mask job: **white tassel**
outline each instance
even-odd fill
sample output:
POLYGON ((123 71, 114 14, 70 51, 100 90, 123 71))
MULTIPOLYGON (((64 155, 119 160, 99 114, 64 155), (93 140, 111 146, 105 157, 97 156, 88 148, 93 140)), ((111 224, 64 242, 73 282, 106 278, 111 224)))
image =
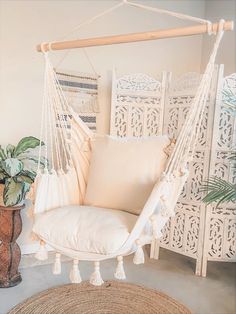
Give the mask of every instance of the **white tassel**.
POLYGON ((60 253, 56 253, 55 260, 53 267, 53 274, 56 275, 61 274, 61 262, 60 257, 61 259, 61 255, 60 253))
POLYGON ((138 265, 139 264, 143 264, 145 261, 143 249, 139 240, 136 241, 137 246, 137 250, 136 251, 133 259, 133 263, 138 265))
POLYGON ((123 265, 123 258, 122 256, 118 256, 117 258, 118 262, 116 270, 114 275, 116 279, 123 280, 127 279, 126 278, 126 277, 123 265))
POLYGON ((100 271, 100 264, 97 260, 94 264, 95 266, 94 271, 91 275, 90 280, 90 284, 97 286, 99 286, 103 284, 104 282, 101 276, 100 271))
POLYGON ((76 259, 74 259, 72 268, 70 272, 70 276, 69 276, 72 283, 81 283, 82 280, 81 277, 78 265, 79 261, 76 259))
POLYGON ((35 257, 37 259, 43 261, 48 259, 48 254, 47 250, 45 246, 45 242, 41 240, 40 241, 40 246, 38 251, 36 252, 35 257))

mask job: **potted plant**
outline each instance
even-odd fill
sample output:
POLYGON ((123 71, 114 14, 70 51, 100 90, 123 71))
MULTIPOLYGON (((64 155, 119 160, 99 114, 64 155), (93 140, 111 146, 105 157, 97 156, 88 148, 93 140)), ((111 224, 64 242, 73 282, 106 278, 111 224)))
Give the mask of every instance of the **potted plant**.
MULTIPOLYGON (((31 136, 22 138, 16 146, 8 144, 4 149, 0 146, 0 288, 5 288, 14 286, 21 282, 21 276, 18 270, 21 254, 20 249, 16 242, 16 240, 21 233, 22 225, 20 211, 24 206, 26 195, 29 192, 31 185, 34 181, 36 176, 37 158, 33 153, 34 149, 39 146, 40 142, 37 138, 31 136)), ((41 164, 44 163, 41 159, 41 164)))
MULTIPOLYGON (((36 157, 32 153, 33 149, 40 145, 40 141, 36 138, 31 136, 22 138, 16 146, 9 144, 4 150, 0 145, 0 195, 2 194, 2 197, 0 196, 0 205, 5 206, 14 206, 23 204, 27 193, 30 189, 31 185, 34 181, 36 176, 36 168, 38 161, 36 157)), ((43 163, 42 159, 40 163, 43 163)))

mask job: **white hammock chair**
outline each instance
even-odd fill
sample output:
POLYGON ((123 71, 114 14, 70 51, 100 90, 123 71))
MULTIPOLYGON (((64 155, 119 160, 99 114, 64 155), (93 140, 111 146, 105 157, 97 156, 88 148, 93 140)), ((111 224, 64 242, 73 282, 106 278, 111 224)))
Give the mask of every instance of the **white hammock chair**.
MULTIPOLYGON (((81 279, 78 267, 79 260, 95 261, 95 270, 91 277, 90 282, 95 285, 99 285, 103 283, 99 269, 99 261, 116 257, 119 262, 114 276, 119 279, 125 279, 122 257, 135 252, 134 263, 139 264, 144 262, 144 254, 141 246, 161 237, 161 232, 168 219, 175 214, 175 206, 188 176, 188 164, 193 155, 208 96, 215 63, 216 54, 224 31, 224 21, 220 21, 215 43, 208 64, 204 73, 187 117, 168 160, 165 170, 154 186, 151 194, 146 201, 146 203, 123 244, 114 252, 107 254, 103 252, 95 252, 71 249, 70 244, 63 246, 56 240, 58 235, 52 239, 52 234, 55 227, 54 220, 55 214, 63 207, 69 212, 73 205, 79 210, 80 206, 84 204, 91 154, 91 140, 96 141, 97 135, 92 132, 69 106, 63 92, 59 81, 51 63, 47 52, 44 51, 46 65, 43 108, 42 112, 41 139, 45 144, 45 156, 50 162, 41 170, 40 163, 44 146, 40 147, 38 172, 35 184, 36 194, 34 208, 34 222, 33 231, 40 240, 40 250, 36 253, 36 257, 41 260, 47 258, 45 243, 49 244, 57 252, 53 272, 56 274, 60 273, 60 255, 64 254, 74 260, 70 276, 72 282, 80 283, 81 279), (48 214, 49 223, 45 226, 45 218, 48 214), (72 116, 68 122, 68 112, 72 116), (70 123, 71 129, 67 128, 70 123), (44 233, 46 228, 48 232, 44 233)), ((210 30, 210 22, 200 19, 136 4, 132 4, 142 8, 200 22, 208 25, 210 30)), ((90 20, 90 22, 121 5, 121 3, 90 20)), ((62 218, 60 233, 66 233, 63 229, 63 214, 62 218)), ((110 210, 115 213, 115 209, 110 210)), ((114 241, 111 237, 109 241, 114 241)), ((131 4, 126 0, 125 3, 131 4)))

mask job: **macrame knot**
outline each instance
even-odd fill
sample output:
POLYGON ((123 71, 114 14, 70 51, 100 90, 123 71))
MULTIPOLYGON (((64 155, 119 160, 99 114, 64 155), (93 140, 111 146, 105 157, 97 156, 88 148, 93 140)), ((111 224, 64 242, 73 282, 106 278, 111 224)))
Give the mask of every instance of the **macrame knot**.
POLYGON ((163 193, 160 197, 160 200, 164 203, 166 203, 167 199, 167 198, 163 193))
POLYGON ((224 21, 224 19, 220 19, 219 23, 219 27, 218 31, 221 32, 225 31, 224 30, 225 19, 224 21))
POLYGON ((60 253, 56 253, 55 259, 53 267, 53 274, 56 275, 61 274, 61 255, 60 253))
POLYGON ((175 212, 174 210, 167 207, 161 207, 160 212, 161 216, 164 217, 173 217, 175 216, 175 212))
POLYGON ((94 261, 94 271, 91 275, 90 280, 90 284, 97 286, 99 286, 103 284, 104 282, 101 276, 100 271, 100 264, 97 260, 95 263, 94 261))
POLYGON ((35 257, 37 259, 43 261, 43 260, 47 260, 48 258, 48 252, 45 246, 45 242, 42 240, 40 240, 40 246, 38 251, 36 252, 35 257))
POLYGON ((69 276, 72 283, 80 283, 82 281, 78 265, 79 261, 76 259, 74 259, 73 262, 72 268, 70 272, 70 276, 69 276))
POLYGON ((162 235, 162 233, 158 230, 158 226, 157 222, 158 216, 156 215, 152 215, 150 218, 151 223, 152 227, 152 231, 153 239, 159 239, 162 235))
POLYGON ((145 261, 143 249, 141 244, 140 240, 136 240, 137 249, 136 251, 133 259, 133 263, 137 265, 139 264, 143 264, 145 261))
POLYGON ((126 277, 123 265, 123 258, 122 256, 118 256, 117 258, 118 264, 117 262, 117 267, 114 275, 116 279, 122 280, 126 279, 126 277))
POLYGON ((212 26, 212 22, 211 21, 207 21, 207 29, 208 35, 212 35, 213 33, 212 26))

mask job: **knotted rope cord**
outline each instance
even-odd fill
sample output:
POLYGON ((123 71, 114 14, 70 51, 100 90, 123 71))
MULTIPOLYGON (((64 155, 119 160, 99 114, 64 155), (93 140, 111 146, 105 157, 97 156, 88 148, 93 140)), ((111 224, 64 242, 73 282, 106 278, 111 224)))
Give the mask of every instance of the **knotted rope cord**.
POLYGON ((55 82, 54 84, 53 79, 51 76, 51 93, 53 101, 54 121, 54 126, 55 132, 57 136, 56 137, 55 145, 56 151, 58 148, 58 153, 57 151, 58 157, 58 162, 60 170, 63 170, 63 165, 61 152, 59 142, 61 143, 62 147, 62 151, 64 151, 65 159, 67 155, 67 151, 66 148, 64 144, 64 137, 62 133, 62 130, 63 126, 61 122, 61 117, 60 108, 58 108, 58 104, 60 103, 60 99, 58 102, 58 95, 56 94, 55 87, 55 82))
MULTIPOLYGON (((193 102, 193 109, 192 106, 184 124, 181 129, 177 142, 168 163, 166 173, 168 172, 169 174, 179 169, 180 162, 180 158, 179 158, 181 150, 184 146, 188 153, 190 150, 190 145, 196 146, 197 136, 193 139, 194 133, 190 131, 194 128, 195 129, 200 122, 205 108, 204 103, 206 103, 207 98, 211 79, 213 74, 216 55, 222 38, 224 33, 223 28, 225 20, 221 20, 219 24, 219 28, 217 37, 205 72, 200 83, 198 90, 193 102), (200 118, 196 120, 196 116, 200 118), (187 139, 191 139, 186 143, 187 139), (193 140, 193 143, 190 141, 193 140)), ((196 133, 200 132, 198 130, 196 133)))
POLYGON ((64 139, 63 144, 64 144, 66 155, 67 161, 67 166, 68 168, 71 163, 72 157, 70 148, 68 148, 68 143, 66 143, 66 139, 68 139, 68 134, 66 130, 67 124, 67 122, 65 118, 66 113, 68 118, 69 109, 69 105, 68 105, 66 97, 65 97, 59 81, 55 72, 52 66, 51 65, 51 69, 54 83, 54 90, 57 95, 58 99, 58 103, 57 106, 59 106, 59 110, 62 112, 61 120, 65 123, 61 124, 61 136, 63 133, 64 139), (69 158, 68 160, 68 156, 69 154, 69 158))
POLYGON ((175 17, 179 19, 186 20, 194 21, 202 24, 206 24, 208 28, 208 33, 211 34, 212 32, 212 22, 209 20, 199 18, 188 15, 167 10, 149 6, 137 3, 132 2, 127 0, 124 0, 122 1, 128 5, 142 9, 154 12, 171 16, 175 17))
MULTIPOLYGON (((78 31, 81 28, 85 26, 90 24, 100 18, 110 13, 115 10, 124 5, 124 2, 121 2, 103 11, 92 17, 87 20, 84 21, 79 24, 72 30, 70 32, 59 38, 57 39, 59 40, 63 40, 67 38, 71 35, 78 31)), ((92 63, 85 48, 82 48, 82 50, 84 54, 94 73, 98 76, 99 76, 95 69, 95 68, 92 63)), ((56 66, 57 67, 61 64, 71 51, 73 49, 68 49, 59 61, 56 66)))
MULTIPOLYGON (((57 39, 59 40, 63 40, 67 38, 71 35, 73 34, 81 28, 92 23, 98 19, 114 11, 124 5, 127 5, 150 11, 175 17, 179 19, 186 20, 194 21, 203 24, 207 24, 208 34, 212 34, 212 22, 209 20, 199 18, 184 14, 171 11, 167 10, 140 4, 132 2, 127 0, 123 0, 123 1, 104 11, 82 22, 72 30, 68 33, 57 39)), ((96 75, 98 75, 87 53, 85 48, 82 48, 83 53, 84 51, 85 56, 93 71, 96 75)), ((71 49, 68 49, 59 61, 56 66, 57 67, 61 64, 69 53, 70 53, 71 49)), ((49 43, 52 44, 53 42, 49 43)))
MULTIPOLYGON (((68 149, 66 148, 65 141, 67 137, 65 129, 65 124, 64 113, 61 106, 61 98, 57 87, 60 88, 60 84, 55 81, 55 73, 53 68, 48 57, 48 53, 44 53, 45 57, 46 67, 46 75, 45 98, 48 100, 43 103, 47 105, 47 109, 44 119, 49 122, 49 129, 52 130, 52 119, 50 119, 50 114, 48 110, 49 109, 54 111, 54 117, 53 121, 55 125, 54 124, 55 136, 55 147, 57 152, 58 159, 58 163, 61 167, 60 169, 62 170, 62 158, 60 153, 60 149, 57 151, 58 145, 59 147, 58 141, 59 143, 58 132, 61 139, 61 144, 63 152, 64 151, 66 166, 69 167, 68 153, 68 149), (58 127, 56 130, 56 121, 55 116, 58 116, 58 127), (58 113, 58 109, 62 112, 62 118, 58 113), (63 120, 64 124, 61 123, 61 120, 63 120)), ((48 127, 45 122, 46 152, 46 156, 48 156, 47 150, 48 140, 47 131, 48 133, 48 127)), ((53 155, 51 155, 53 159, 53 168, 55 165, 53 155)), ((51 149, 53 150, 53 140, 51 149)))
MULTIPOLYGON (((52 134, 53 134, 53 130, 52 115, 52 110, 53 102, 52 104, 53 99, 50 97, 48 97, 48 103, 49 101, 48 110, 49 130, 49 139, 51 146, 50 144, 51 159, 51 163, 52 165, 51 170, 53 173, 55 169, 54 152, 54 140, 52 134)), ((48 83, 49 93, 51 89, 50 78, 48 78, 48 83)), ((54 137, 55 138, 56 138, 55 134, 54 137)), ((49 73, 48 74, 49 76, 49 73)))
MULTIPOLYGON (((57 165, 59 169, 63 169, 62 161, 61 152, 59 145, 59 141, 57 123, 56 117, 58 117, 58 113, 56 110, 56 104, 55 97, 52 97, 52 104, 51 108, 52 116, 52 123, 54 131, 55 137, 55 147, 57 159, 57 165)), ((50 84, 50 91, 51 95, 53 95, 52 84, 50 84)), ((59 126, 60 128, 60 125, 59 126)))
MULTIPOLYGON (((65 114, 67 114, 67 117, 70 111, 70 107, 64 94, 62 88, 55 72, 52 66, 51 65, 52 76, 53 74, 54 83, 56 87, 56 91, 58 95, 59 100, 60 100, 58 104, 62 113, 63 113, 62 118, 62 119, 64 122, 64 127, 62 127, 62 132, 67 139, 69 140, 68 138, 68 134, 65 127, 67 124, 67 122, 65 118, 65 114)), ((68 167, 71 163, 72 165, 72 153, 70 148, 67 142, 65 142, 66 148, 69 158, 67 162, 67 165, 68 167)))
MULTIPOLYGON (((52 86, 52 91, 54 99, 54 111, 57 112, 58 116, 58 132, 60 136, 63 150, 64 150, 65 160, 66 164, 66 168, 68 168, 70 163, 68 158, 69 150, 67 147, 66 140, 68 137, 67 131, 66 130, 67 122, 65 118, 65 112, 62 106, 62 97, 60 91, 60 83, 55 80, 56 76, 55 77, 55 72, 51 64, 48 66, 50 67, 50 71, 52 86)), ((49 58, 48 61, 50 63, 49 58)), ((61 170, 63 170, 62 167, 61 170)))
MULTIPOLYGON (((40 134, 40 138, 39 149, 38 157, 37 174, 41 173, 40 172, 40 168, 42 153, 42 151, 43 135, 45 128, 45 119, 46 97, 46 89, 47 79, 46 81, 47 70, 45 66, 44 80, 44 84, 43 91, 44 89, 43 98, 43 102, 41 116, 40 134)), ((45 142, 44 144, 46 144, 45 142)), ((46 162, 47 164, 47 161, 46 162)))
POLYGON ((201 116, 199 120, 199 127, 197 127, 196 135, 196 139, 197 140, 193 141, 192 148, 192 153, 194 152, 196 147, 198 136, 199 136, 200 128, 203 117, 204 112, 208 98, 209 92, 211 85, 212 78, 215 67, 215 61, 217 53, 219 46, 224 34, 224 26, 225 20, 221 19, 219 22, 218 37, 215 42, 212 54, 210 58, 209 63, 211 66, 211 79, 208 79, 207 82, 209 86, 208 87, 208 91, 205 95, 205 97, 203 105, 203 109, 201 113, 201 116))
MULTIPOLYGON (((53 106, 55 112, 56 108, 56 100, 54 94, 54 86, 50 73, 50 66, 48 62, 48 57, 46 63, 47 61, 48 73, 48 82, 49 80, 48 87, 48 94, 51 102, 50 105, 51 109, 53 106)), ((56 121, 56 118, 58 115, 57 111, 56 113, 54 116, 54 117, 53 121, 49 121, 50 125, 54 124, 55 140, 55 144, 56 144, 58 140, 58 131, 60 135, 60 123, 56 121), (59 131, 56 127, 56 124, 58 123, 59 131)), ((61 167, 60 169, 62 169, 61 154, 57 156, 59 157, 58 161, 58 165, 59 163, 61 167)), ((63 142, 64 140, 62 136, 61 139, 63 144, 63 142)), ((57 148, 56 145, 55 146, 55 148, 57 148)), ((62 148, 64 148, 63 145, 62 146, 62 148)), ((52 166, 55 167, 55 165, 52 166)), ((53 151, 53 146, 52 149, 53 151)))

